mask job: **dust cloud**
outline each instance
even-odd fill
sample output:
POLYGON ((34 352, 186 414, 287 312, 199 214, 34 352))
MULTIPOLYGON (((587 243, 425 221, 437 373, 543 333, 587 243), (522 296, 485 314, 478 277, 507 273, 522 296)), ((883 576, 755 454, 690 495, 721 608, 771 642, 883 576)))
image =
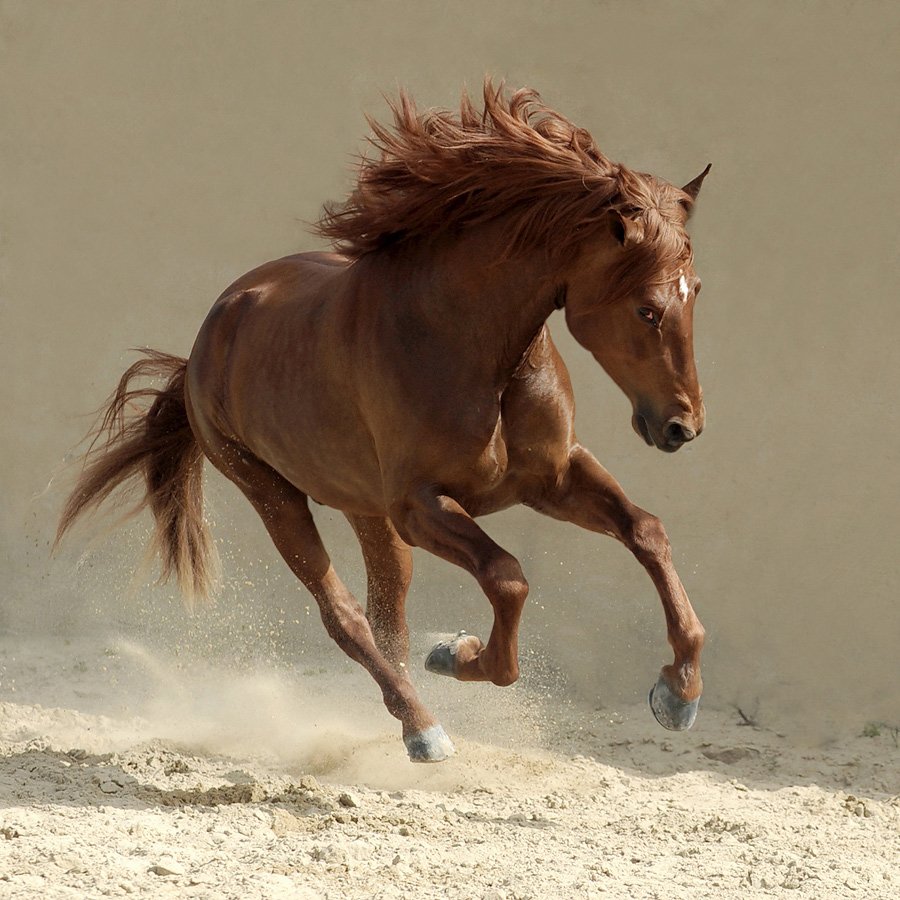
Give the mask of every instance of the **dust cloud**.
MULTIPOLYGON (((407 7, 402 17, 387 16, 384 5, 190 4, 156 16, 156 3, 3 4, 1 10, 0 112, 6 137, 0 148, 3 482, 0 624, 9 635, 122 641, 168 663, 156 670, 183 721, 216 724, 215 745, 225 747, 230 718, 252 711, 272 734, 292 752, 323 745, 277 723, 304 719, 303 699, 264 679, 269 666, 331 667, 339 681, 352 676, 241 495, 210 470, 207 479, 208 510, 226 564, 223 590, 214 609, 187 617, 174 593, 135 571, 149 530, 142 519, 116 531, 99 522, 70 536, 56 560, 47 556, 56 516, 69 483, 65 457, 129 361, 128 347, 150 346, 185 356, 212 300, 234 277, 265 260, 317 245, 302 225, 349 188, 348 163, 365 130, 363 111, 384 112, 380 91, 405 84, 424 104, 453 105, 464 81, 477 86, 485 70, 540 89, 549 103, 592 131, 603 150, 630 165, 684 183, 713 161, 692 228, 703 294, 698 304, 696 350, 710 417, 705 435, 673 458, 650 450, 630 431, 628 403, 556 321, 552 325, 576 383, 579 434, 636 500, 665 521, 682 577, 708 632, 704 705, 714 710, 742 709, 790 734, 821 736, 874 721, 900 722, 896 682, 900 619, 896 585, 900 432, 893 351, 900 320, 895 224, 900 188, 895 162, 900 126, 895 90, 900 58, 888 45, 900 22, 896 6, 887 4, 700 6, 571 3, 556 17, 525 3, 485 12, 478 5, 407 7), (188 695, 172 659, 205 661, 217 675, 197 676, 188 695), (236 664, 264 681, 235 676, 231 694, 211 690, 236 664), (273 710, 259 702, 260 683, 280 700, 273 710), (212 697, 218 711, 212 718, 192 702, 212 697), (473 16, 497 18, 476 29, 473 16)), ((661 610, 647 577, 621 547, 523 509, 485 519, 487 531, 522 560, 532 587, 523 628, 526 676, 549 697, 607 711, 637 703, 669 659, 661 610)), ((420 654, 434 632, 488 630, 489 607, 465 574, 418 553, 409 614, 420 654)), ((484 706, 482 740, 499 740, 531 727, 526 709, 500 692, 467 694, 419 673, 418 680, 447 719, 484 706), (515 725, 501 725, 503 703, 513 703, 515 725)), ((339 514, 316 511, 338 571, 360 596, 365 589, 360 554, 339 514)), ((391 727, 374 686, 355 681, 374 715, 391 727)))

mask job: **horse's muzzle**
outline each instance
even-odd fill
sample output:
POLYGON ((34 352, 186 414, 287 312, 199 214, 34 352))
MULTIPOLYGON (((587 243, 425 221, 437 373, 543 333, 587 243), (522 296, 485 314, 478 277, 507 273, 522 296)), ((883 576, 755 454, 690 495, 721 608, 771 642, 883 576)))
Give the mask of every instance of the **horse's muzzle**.
POLYGON ((680 417, 673 417, 666 421, 662 427, 652 427, 647 417, 637 412, 632 418, 632 425, 637 434, 642 437, 647 444, 669 453, 677 451, 685 444, 693 440, 699 435, 703 428, 702 424, 693 426, 680 417))

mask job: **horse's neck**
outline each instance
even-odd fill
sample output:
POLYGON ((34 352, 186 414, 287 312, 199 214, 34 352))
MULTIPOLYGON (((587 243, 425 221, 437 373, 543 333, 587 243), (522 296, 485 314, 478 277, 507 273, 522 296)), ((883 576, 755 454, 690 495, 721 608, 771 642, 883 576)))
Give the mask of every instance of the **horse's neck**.
POLYGON ((555 309, 562 278, 550 271, 549 264, 540 262, 536 257, 500 260, 500 253, 489 228, 466 239, 427 249, 405 261, 409 276, 400 300, 427 331, 430 341, 436 341, 476 377, 502 388, 522 362, 551 312, 555 309))

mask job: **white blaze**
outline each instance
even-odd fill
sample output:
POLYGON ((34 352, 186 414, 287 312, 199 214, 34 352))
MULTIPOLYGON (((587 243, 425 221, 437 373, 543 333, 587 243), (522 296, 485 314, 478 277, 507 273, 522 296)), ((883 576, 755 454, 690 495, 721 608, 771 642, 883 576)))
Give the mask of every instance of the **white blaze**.
POLYGON ((689 294, 688 284, 685 277, 682 272, 679 277, 678 286, 678 290, 683 303, 687 302, 689 294))

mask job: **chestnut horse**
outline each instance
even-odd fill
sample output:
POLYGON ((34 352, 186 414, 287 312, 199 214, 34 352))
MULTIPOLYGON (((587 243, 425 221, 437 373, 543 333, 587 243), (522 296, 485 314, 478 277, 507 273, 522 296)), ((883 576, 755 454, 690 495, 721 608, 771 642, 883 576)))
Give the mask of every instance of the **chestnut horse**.
POLYGON ((683 189, 609 161, 588 134, 549 108, 529 89, 509 95, 487 82, 480 111, 464 94, 459 113, 419 111, 404 93, 393 106, 393 127, 372 123, 375 155, 362 160, 355 190, 343 205, 327 208, 317 227, 339 252, 298 254, 265 264, 232 283, 211 308, 187 360, 150 350, 123 375, 88 453, 82 475, 63 512, 57 540, 78 515, 134 476, 143 476, 165 577, 174 571, 187 595, 207 594, 216 558, 202 516, 201 471, 204 457, 239 487, 257 511, 285 562, 317 600, 326 630, 377 682, 414 761, 440 761, 455 752, 447 734, 419 699, 407 668, 409 641, 404 606, 411 577, 411 546, 419 546, 471 573, 494 608, 494 625, 487 643, 464 632, 432 649, 425 668, 457 679, 507 685, 518 679, 518 628, 528 588, 520 563, 476 525, 476 517, 519 504, 620 540, 646 569, 662 600, 674 662, 664 667, 649 699, 656 718, 668 729, 691 727, 701 692, 700 655, 705 634, 673 566, 669 543, 660 520, 631 503, 617 482, 575 437, 571 380, 545 324, 553 310, 563 309, 570 330, 633 403, 633 427, 648 444, 671 453, 701 433, 705 414, 692 349, 692 317, 699 286, 685 224, 708 168, 683 189), (309 498, 345 513, 360 542, 369 579, 365 613, 332 567, 308 507, 309 498), (133 377, 165 376, 162 389, 130 387, 133 377), (153 400, 148 410, 129 413, 135 401, 153 400))

